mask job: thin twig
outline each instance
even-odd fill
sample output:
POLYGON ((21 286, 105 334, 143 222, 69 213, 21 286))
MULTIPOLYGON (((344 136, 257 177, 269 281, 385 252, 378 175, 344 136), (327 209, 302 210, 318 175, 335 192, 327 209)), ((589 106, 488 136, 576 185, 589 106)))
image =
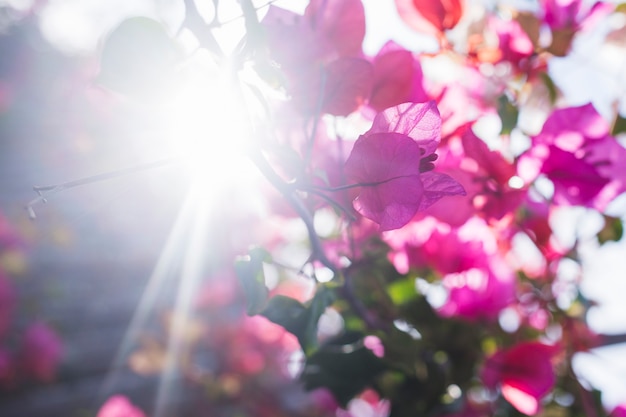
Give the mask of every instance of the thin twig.
POLYGON ((36 217, 33 206, 40 203, 46 203, 48 197, 62 191, 84 185, 108 180, 128 175, 133 173, 147 170, 171 164, 180 158, 178 157, 172 157, 140 164, 117 170, 91 176, 82 178, 75 180, 57 184, 41 186, 34 186, 33 189, 39 196, 27 203, 26 209, 31 219, 35 219, 36 217))

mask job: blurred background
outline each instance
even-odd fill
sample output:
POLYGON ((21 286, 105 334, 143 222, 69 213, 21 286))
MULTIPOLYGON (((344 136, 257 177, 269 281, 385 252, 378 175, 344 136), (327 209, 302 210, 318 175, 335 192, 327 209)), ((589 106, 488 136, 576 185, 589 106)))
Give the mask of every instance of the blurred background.
MULTIPOLYGON (((126 17, 147 16, 163 22, 175 34, 184 17, 183 1, 169 0, 56 0, 0 0, 0 267, 5 272, 0 283, 0 302, 14 307, 0 336, 0 417, 93 415, 105 399, 122 392, 148 413, 160 388, 156 372, 165 366, 160 339, 168 330, 168 314, 174 307, 179 276, 184 264, 184 244, 177 249, 166 249, 172 233, 192 233, 189 225, 175 228, 192 184, 188 170, 178 164, 167 164, 64 191, 33 206, 38 219, 32 220, 23 207, 38 196, 31 189, 37 185, 57 184, 167 158, 162 115, 157 107, 151 112, 116 97, 95 84, 103 37, 126 17), (20 352, 22 362, 34 362, 27 355, 41 356, 33 369, 25 367, 20 377, 6 365, 8 352, 20 352), (130 367, 125 359, 137 349, 124 338, 130 328, 142 347, 130 367), (172 271, 154 271, 164 250, 172 252, 172 271), (149 284, 156 274, 162 278, 156 290, 149 284), (150 294, 149 306, 139 310, 146 293, 150 294)), ((593 102, 600 112, 608 112, 613 102, 626 107, 626 54, 597 49, 605 28, 600 27, 595 35, 575 44, 573 54, 554 60, 553 77, 574 105, 593 102)), ((580 248, 586 270, 583 285, 584 294, 598 303, 588 317, 594 331, 612 334, 626 333, 626 280, 623 257, 626 253, 625 239, 599 247, 591 243, 580 248)), ((626 400, 626 351, 621 344, 580 355, 577 365, 587 380, 605 393, 604 401, 611 407, 626 400)), ((437 45, 401 25, 391 2, 365 1, 368 23, 365 51, 374 54, 386 40, 392 38, 413 50, 427 51, 437 45)), ((592 212, 564 210, 559 231, 564 240, 583 235, 595 236, 602 222, 592 212)), ((253 357, 260 344, 280 343, 286 353, 293 349, 283 335, 259 342, 251 331, 250 347, 235 363, 254 370, 254 364, 240 358, 253 357)), ((224 20, 235 19, 221 30, 223 44, 233 46, 244 23, 224 10, 224 20)), ((194 392, 179 392, 166 401, 198 408, 194 392)), ((282 408, 289 410, 303 395, 285 388, 280 399, 282 408)), ((225 373, 215 385, 241 393, 247 391, 225 373)), ((620 198, 610 209, 613 215, 626 218, 626 203, 620 198)), ((215 328, 232 326, 228 312, 213 321, 215 328)), ((207 246, 219 252, 221 235, 216 232, 207 246)), ((209 294, 223 294, 228 301, 231 289, 211 287, 209 294)), ((275 389, 281 380, 264 378, 259 383, 275 389)), ((302 10, 306 2, 286 1, 291 9, 302 10)), ((186 335, 194 339, 193 323, 188 324, 186 335)), ((268 404, 262 412, 271 415, 275 411, 268 404)), ((197 358, 211 364, 221 358, 197 358)), ((228 195, 230 205, 242 196, 228 195)))

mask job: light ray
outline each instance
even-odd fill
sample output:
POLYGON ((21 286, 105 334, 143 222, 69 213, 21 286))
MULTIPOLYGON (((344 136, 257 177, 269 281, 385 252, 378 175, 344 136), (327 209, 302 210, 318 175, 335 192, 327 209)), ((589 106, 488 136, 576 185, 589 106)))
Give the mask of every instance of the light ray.
POLYGON ((155 307, 155 301, 164 283, 174 271, 177 255, 184 240, 192 226, 190 219, 194 204, 194 200, 192 190, 190 190, 184 200, 178 213, 177 217, 155 266, 150 278, 125 334, 102 385, 98 397, 102 398, 110 393, 116 381, 115 371, 119 369, 124 365, 127 355, 136 341, 136 336, 145 325, 155 307))
POLYGON ((190 222, 193 226, 185 252, 173 317, 170 324, 165 369, 161 376, 156 398, 155 417, 161 417, 166 411, 166 406, 177 391, 176 383, 179 372, 180 359, 187 342, 186 338, 181 336, 184 327, 189 320, 191 311, 193 297, 204 272, 208 257, 211 213, 211 196, 204 191, 205 182, 198 181, 192 187, 190 194, 194 207, 194 212, 190 222))

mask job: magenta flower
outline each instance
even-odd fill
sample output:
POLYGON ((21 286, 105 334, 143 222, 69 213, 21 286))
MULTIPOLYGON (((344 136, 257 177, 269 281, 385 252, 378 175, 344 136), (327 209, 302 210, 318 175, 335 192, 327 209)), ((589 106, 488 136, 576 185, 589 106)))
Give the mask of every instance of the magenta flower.
POLYGON ((62 356, 62 343, 56 333, 45 324, 40 322, 35 322, 28 327, 23 337, 20 354, 20 361, 23 372, 33 378, 40 381, 47 382, 53 380, 58 365, 62 356))
POLYGON ((392 261, 399 272, 406 273, 413 268, 430 268, 442 275, 457 273, 473 268, 486 266, 489 257, 495 255, 492 249, 496 244, 492 231, 480 220, 470 222, 459 229, 452 229, 446 224, 438 221, 430 217, 413 222, 400 230, 393 231, 385 234, 385 241, 393 248, 392 261), (484 246, 490 246, 489 250, 484 246))
POLYGON ((611 4, 599 1, 592 4, 584 2, 583 0, 540 0, 544 12, 543 21, 553 30, 558 30, 567 29, 575 31, 594 23, 598 18, 607 14, 614 8, 611 4))
POLYGON ((6 276, 0 270, 0 338, 5 335, 11 324, 16 301, 16 296, 11 282, 7 276, 6 276))
POLYGON ((101 407, 96 417, 145 417, 143 411, 133 405, 126 396, 120 395, 116 395, 109 398, 101 407))
POLYGON ((377 393, 371 389, 367 389, 356 398, 352 399, 349 403, 347 409, 339 409, 335 412, 337 417, 361 417, 365 416, 372 417, 385 417, 389 416, 390 410, 390 405, 389 400, 381 399, 377 393))
POLYGON ((346 173, 351 180, 362 186, 353 204, 355 209, 362 215, 378 223, 381 231, 397 229, 407 224, 419 210, 423 210, 444 196, 464 194, 462 186, 448 175, 432 172, 437 157, 434 152, 439 142, 441 121, 435 102, 425 103, 405 103, 386 110, 375 117, 372 128, 357 140, 345 165, 346 173))
POLYGON ((515 277, 512 271, 500 260, 494 258, 486 268, 473 268, 457 273, 447 275, 441 280, 448 293, 448 298, 446 302, 437 312, 441 315, 447 317, 461 317, 468 320, 476 320, 483 319, 494 320, 502 310, 513 302, 515 295, 515 277))
POLYGON ((616 407, 613 410, 610 415, 610 417, 626 417, 626 404, 621 404, 616 407))
POLYGON ((15 381, 16 374, 16 370, 14 364, 15 362, 12 353, 8 350, 0 346, 0 388, 8 388, 12 387, 15 381))
POLYGON ((463 14, 463 1, 459 0, 437 0, 433 1, 423 0, 396 0, 395 2, 399 15, 407 24, 418 32, 441 35, 446 30, 454 28, 461 18, 463 14))
POLYGON ((516 20, 507 21, 491 16, 488 22, 490 28, 495 32, 498 38, 498 49, 500 53, 499 61, 508 61, 515 64, 514 69, 518 68, 522 60, 530 57, 533 53, 535 48, 531 40, 527 34, 516 20))
POLYGON ((513 188, 510 184, 511 179, 516 175, 516 168, 514 164, 506 159, 500 152, 491 150, 487 146, 484 141, 475 135, 470 127, 466 126, 460 138, 456 137, 450 138, 436 170, 451 175, 461 183, 466 191, 467 198, 451 198, 429 209, 427 213, 453 226, 459 226, 476 214, 488 220, 500 220, 515 212, 522 202, 527 192, 525 187, 513 188))
POLYGON ((460 228, 452 229, 449 225, 436 221, 432 217, 419 221, 413 221, 405 228, 385 234, 385 241, 392 247, 391 259, 397 270, 402 273, 406 273, 412 268, 430 268, 443 275, 442 283, 448 294, 447 300, 437 311, 441 316, 463 318, 467 320, 487 319, 492 320, 497 317, 501 310, 511 304, 515 298, 515 277, 511 268, 507 266, 499 249, 495 234, 483 220, 476 218, 469 221, 460 228))
POLYGON ((481 377, 486 387, 492 389, 500 389, 502 396, 519 411, 528 415, 536 415, 540 408, 540 400, 551 391, 555 383, 555 375, 552 363, 552 359, 557 351, 557 347, 535 342, 524 342, 507 349, 498 351, 486 360, 481 373, 481 377))
POLYGON ((541 132, 533 138, 533 147, 521 156, 518 165, 519 175, 528 182, 533 181, 539 174, 543 174, 554 183, 554 203, 561 205, 579 205, 603 210, 609 202, 626 189, 626 170, 620 162, 626 159, 626 149, 610 136, 608 123, 598 114, 591 104, 555 110, 545 123, 541 132))
MULTIPOLYGON (((306 114, 315 114, 320 112, 346 116, 365 103, 371 92, 373 73, 372 65, 362 57, 362 44, 365 33, 365 17, 363 5, 360 0, 314 0, 309 3, 303 16, 272 6, 263 21, 273 59, 277 61, 287 80, 269 79, 273 83, 285 81, 287 89, 292 96, 296 107, 306 114)), ((268 76, 273 77, 272 70, 268 70, 268 76)))
POLYGON ((428 96, 424 90, 423 83, 423 73, 419 62, 412 53, 391 41, 384 45, 372 61, 373 69, 373 85, 368 105, 377 111, 382 111, 387 108, 406 102, 422 102, 427 100, 428 96))

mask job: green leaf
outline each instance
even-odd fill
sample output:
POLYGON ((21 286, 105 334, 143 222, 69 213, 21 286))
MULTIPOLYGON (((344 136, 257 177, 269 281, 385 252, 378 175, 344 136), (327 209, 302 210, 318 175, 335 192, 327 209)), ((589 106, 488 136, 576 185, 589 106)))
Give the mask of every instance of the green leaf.
POLYGON ((613 136, 617 135, 621 133, 626 133, 626 118, 622 116, 619 114, 617 114, 617 117, 614 123, 612 128, 611 133, 613 136))
POLYGON ((324 387, 331 391, 339 404, 345 407, 352 398, 361 392, 367 387, 373 385, 377 377, 388 369, 387 365, 363 345, 364 334, 353 332, 349 332, 331 340, 309 357, 301 377, 306 389, 311 390, 324 387))
POLYGON ((603 215, 605 223, 604 227, 598 232, 597 237, 598 241, 601 245, 609 241, 618 241, 622 238, 623 234, 623 224, 620 218, 603 215))
POLYGON ((263 269, 263 262, 269 260, 269 254, 261 248, 256 248, 250 250, 248 255, 240 258, 235 261, 235 271, 239 280, 242 285, 247 304, 247 315, 254 315, 258 314, 265 308, 269 294, 269 291, 265 284, 265 279, 263 269))
POLYGON ((264 310, 260 313, 271 321, 282 326, 288 331, 296 336, 303 350, 307 355, 314 351, 317 347, 317 326, 319 319, 326 309, 335 299, 334 291, 329 286, 323 285, 318 288, 314 297, 306 306, 294 299, 284 296, 278 295, 271 298, 264 310))
POLYGON ((106 39, 102 49, 100 69, 98 80, 104 86, 124 94, 144 98, 153 98, 161 94, 163 89, 173 84, 176 78, 176 70, 179 60, 183 58, 182 50, 175 40, 171 38, 162 24, 147 17, 133 17, 125 20, 110 33, 106 39))
POLYGON ((498 114, 500 118, 502 123, 501 134, 510 134, 513 129, 517 126, 519 112, 517 108, 514 104, 510 102, 506 95, 503 95, 498 98, 498 114))
POLYGON ((296 335, 301 332, 304 323, 303 318, 305 318, 307 311, 306 307, 298 301, 289 297, 281 295, 276 295, 270 299, 261 314, 273 322, 283 327, 288 331, 296 335))
POLYGON ((414 299, 418 295, 416 290, 414 278, 407 278, 392 283, 387 287, 387 291, 394 304, 398 305, 406 303, 414 299))
POLYGON ((546 73, 541 73, 540 76, 548 90, 550 100, 551 104, 555 104, 558 94, 558 89, 556 85, 550 76, 546 73))

